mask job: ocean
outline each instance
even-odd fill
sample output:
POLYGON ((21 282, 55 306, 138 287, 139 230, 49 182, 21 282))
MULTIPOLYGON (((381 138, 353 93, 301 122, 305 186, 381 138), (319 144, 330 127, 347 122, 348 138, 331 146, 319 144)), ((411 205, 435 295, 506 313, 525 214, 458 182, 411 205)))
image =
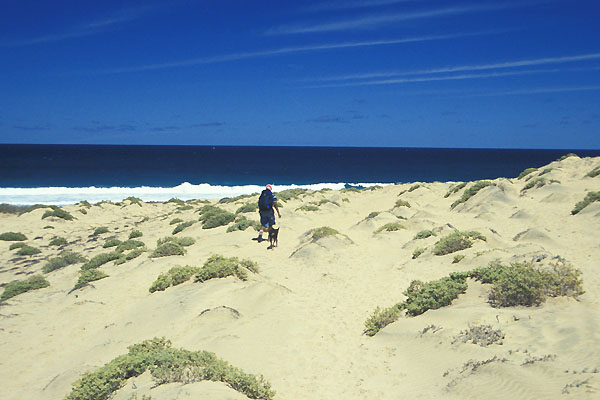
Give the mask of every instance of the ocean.
POLYGON ((185 200, 200 198, 222 198, 258 192, 268 183, 272 184, 275 191, 298 187, 316 189, 418 182, 445 181, 466 181, 504 177, 515 177, 526 168, 542 166, 571 152, 583 157, 600 155, 600 150, 465 149, 419 148, 293 147, 205 146, 48 145, 24 145, 0 144, 0 203, 20 205, 43 204, 66 205, 84 200, 95 202, 103 200, 118 201, 130 196, 136 196, 145 201, 165 201, 173 197, 185 200))

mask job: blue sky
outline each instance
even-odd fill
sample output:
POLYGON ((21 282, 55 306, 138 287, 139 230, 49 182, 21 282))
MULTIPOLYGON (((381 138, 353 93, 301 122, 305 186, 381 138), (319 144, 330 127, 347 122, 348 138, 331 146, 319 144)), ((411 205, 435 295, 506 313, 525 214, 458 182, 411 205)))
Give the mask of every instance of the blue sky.
POLYGON ((0 143, 264 145, 541 148, 600 149, 600 5, 597 1, 557 0, 436 1, 432 0, 205 1, 62 1, 2 0, 0 23, 0 143))

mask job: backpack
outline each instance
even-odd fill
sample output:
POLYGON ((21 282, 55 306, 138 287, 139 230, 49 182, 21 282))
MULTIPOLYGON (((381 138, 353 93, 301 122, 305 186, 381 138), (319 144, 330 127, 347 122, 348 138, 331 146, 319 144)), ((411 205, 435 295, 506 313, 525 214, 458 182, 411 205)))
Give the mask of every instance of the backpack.
POLYGON ((273 197, 270 191, 266 189, 264 190, 263 190, 259 198, 258 202, 258 206, 260 211, 266 211, 272 208, 273 201, 273 197))

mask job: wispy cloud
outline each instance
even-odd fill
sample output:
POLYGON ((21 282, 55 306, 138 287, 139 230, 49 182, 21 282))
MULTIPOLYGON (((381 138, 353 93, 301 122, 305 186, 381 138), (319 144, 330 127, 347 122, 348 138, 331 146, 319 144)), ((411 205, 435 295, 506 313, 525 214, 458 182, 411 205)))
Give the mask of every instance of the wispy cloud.
POLYGON ((600 91, 600 85, 591 85, 589 86, 556 87, 532 88, 504 91, 483 93, 477 94, 471 94, 466 96, 477 97, 499 96, 512 95, 536 94, 555 93, 573 92, 594 91, 600 91))
POLYGON ((349 1, 330 1, 319 3, 307 7, 303 10, 310 12, 315 12, 339 10, 366 8, 392 5, 400 3, 415 2, 420 0, 355 0, 349 1))
POLYGON ((501 31, 484 31, 478 32, 419 36, 394 39, 389 39, 318 44, 302 46, 295 46, 283 47, 275 49, 250 52, 243 52, 207 57, 189 59, 171 62, 151 64, 99 71, 101 73, 118 73, 146 71, 189 66, 210 64, 256 58, 283 55, 297 53, 352 48, 404 44, 409 43, 451 39, 464 37, 496 34, 501 31))
MULTIPOLYGON (((470 71, 476 71, 513 68, 565 63, 600 59, 600 53, 590 53, 571 56, 549 57, 485 64, 479 64, 437 68, 407 71, 393 71, 340 75, 315 79, 312 81, 336 81, 381 78, 389 78, 403 76, 422 75, 426 75, 444 73, 450 73, 470 71)), ((599 67, 590 67, 589 70, 597 70, 599 67)), ((585 70, 585 67, 579 67, 578 71, 585 70)))
POLYGON ((90 22, 72 27, 67 31, 55 33, 51 33, 29 38, 0 42, 0 47, 18 47, 35 45, 94 35, 117 27, 122 24, 139 18, 148 12, 151 8, 146 6, 133 9, 126 9, 120 10, 108 17, 101 19, 94 20, 90 22))
POLYGON ((388 24, 418 19, 424 19, 491 11, 530 5, 532 2, 521 2, 519 3, 498 3, 476 4, 429 9, 409 12, 397 13, 376 14, 322 23, 309 23, 301 24, 283 25, 266 30, 264 35, 276 35, 297 34, 316 33, 364 29, 370 29, 388 24))

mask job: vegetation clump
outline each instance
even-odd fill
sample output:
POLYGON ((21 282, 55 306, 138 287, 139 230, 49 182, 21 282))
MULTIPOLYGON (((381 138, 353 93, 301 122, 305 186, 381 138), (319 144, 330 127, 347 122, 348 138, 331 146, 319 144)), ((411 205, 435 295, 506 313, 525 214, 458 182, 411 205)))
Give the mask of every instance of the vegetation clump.
POLYGON ((1 203, 3 204, 0 204, 0 213, 11 214, 22 214, 27 207, 28 206, 21 206, 13 205, 5 203, 1 203))
POLYGON ((570 157, 574 157, 572 156, 578 157, 577 154, 573 153, 569 153, 559 158, 558 161, 562 161, 570 157))
POLYGON ((220 208, 215 206, 210 205, 206 205, 200 209, 201 215, 199 219, 202 224, 202 229, 210 229, 226 225, 235 220, 235 214, 231 213, 220 208))
POLYGON ((101 266, 111 261, 118 259, 121 255, 118 251, 114 251, 109 253, 102 253, 95 256, 89 260, 89 261, 82 265, 81 270, 84 271, 92 269, 96 269, 101 266))
POLYGON ((285 202, 299 197, 301 195, 306 194, 310 191, 307 189, 302 189, 296 188, 294 189, 288 189, 278 192, 277 195, 278 200, 281 200, 285 202))
POLYGON ((174 218, 174 219, 170 221, 170 225, 178 224, 184 222, 183 219, 179 218, 174 218))
POLYGON ((184 206, 177 207, 176 210, 178 212, 186 211, 191 210, 194 208, 192 205, 182 205, 184 206))
POLYGON ((370 213, 369 214, 364 220, 372 219, 373 218, 377 217, 380 213, 380 212, 375 211, 370 213))
POLYGON ((236 231, 243 231, 250 227, 257 231, 260 230, 260 223, 257 221, 253 221, 244 216, 240 216, 236 218, 234 223, 227 228, 226 232, 228 233, 236 231))
POLYGON ((42 251, 37 248, 28 245, 24 245, 19 248, 19 249, 16 254, 22 256, 29 256, 41 253, 41 252, 42 251))
POLYGON ((112 239, 109 239, 104 243, 103 248, 115 247, 121 244, 122 242, 121 240, 114 238, 110 238, 112 239))
POLYGON ((466 330, 462 331, 459 335, 454 338, 453 343, 460 342, 465 343, 469 342, 485 347, 495 343, 501 345, 502 341, 505 337, 504 333, 499 329, 495 329, 490 325, 477 325, 475 326, 471 326, 466 330))
POLYGON ((144 246, 146 245, 142 242, 137 240, 129 239, 117 245, 116 251, 120 253, 125 251, 139 248, 144 246))
POLYGON ((58 257, 51 258, 46 265, 42 268, 42 272, 47 273, 66 267, 66 266, 82 262, 87 262, 87 259, 81 255, 77 253, 66 251, 60 253, 58 257))
POLYGON ((589 177, 591 177, 592 178, 597 176, 600 175, 600 166, 597 167, 593 169, 593 170, 589 172, 584 176, 589 177))
POLYGON ((173 236, 174 235, 180 232, 196 223, 196 221, 188 221, 178 224, 172 232, 173 236))
POLYGON ((576 204, 574 208, 571 212, 572 215, 576 215, 578 213, 590 204, 597 201, 600 201, 600 191, 596 192, 589 192, 583 200, 577 203, 576 204))
POLYGON ((55 237, 49 242, 49 246, 63 246, 67 244, 68 243, 66 239, 62 237, 55 237))
POLYGON ((412 259, 416 259, 417 258, 421 255, 426 251, 426 248, 422 248, 420 247, 414 250, 412 255, 412 259))
POLYGON ((473 231, 467 232, 462 232, 458 231, 444 237, 434 244, 433 254, 440 256, 466 249, 471 247, 473 243, 471 239, 478 239, 486 241, 486 238, 478 232, 473 231))
POLYGON ((142 232, 138 230, 135 230, 131 232, 129 236, 129 239, 135 239, 143 236, 143 234, 142 232))
POLYGON ((23 242, 14 242, 16 243, 12 243, 9 247, 9 250, 12 250, 24 247, 27 245, 23 242))
POLYGON ((74 290, 80 289, 85 286, 90 282, 96 281, 105 278, 109 276, 102 271, 98 269, 88 269, 86 270, 82 270, 78 279, 73 289, 74 290))
POLYGON ((555 180, 548 181, 544 178, 536 178, 531 180, 521 189, 521 193, 523 193, 528 190, 532 188, 539 188, 544 186, 548 183, 550 183, 559 182, 555 180))
POLYGON ((455 255, 452 262, 453 264, 458 263, 464 259, 465 257, 465 256, 461 254, 462 255, 455 255))
POLYGON ((56 206, 51 206, 49 207, 53 210, 51 211, 47 211, 42 215, 42 219, 44 219, 48 217, 54 217, 61 218, 68 221, 73 220, 74 218, 70 213, 56 206))
POLYGON ((182 246, 174 242, 167 242, 157 246, 157 247, 150 255, 151 258, 156 258, 177 255, 183 255, 187 252, 182 246))
POLYGON ((5 286, 4 291, 0 297, 0 301, 4 301, 18 295, 29 291, 47 287, 51 284, 41 275, 34 275, 24 280, 8 282, 5 286))
POLYGON ((236 196, 231 198, 227 197, 220 199, 218 203, 220 204, 224 204, 233 203, 237 201, 252 197, 258 195, 258 193, 255 193, 251 194, 245 194, 236 196))
POLYGON ((137 248, 127 253, 122 253, 120 257, 116 259, 114 264, 116 265, 120 265, 135 258, 136 258, 146 251, 146 249, 144 248, 137 248))
POLYGON ((93 236, 95 236, 109 232, 109 229, 107 227, 103 226, 95 229, 93 233, 93 236))
POLYGON ((186 247, 193 245, 195 242, 194 238, 188 237, 177 237, 170 236, 157 240, 157 246, 159 246, 165 243, 169 243, 170 242, 178 244, 179 246, 186 247))
POLYGON ((236 257, 230 257, 228 258, 221 255, 214 255, 209 258, 195 275, 195 282, 203 282, 210 279, 226 277, 233 275, 242 280, 247 280, 248 275, 247 272, 248 270, 257 274, 258 270, 257 264, 249 260, 240 260, 236 257))
POLYGON ((179 206, 181 206, 185 205, 185 202, 177 198, 172 198, 165 202, 165 204, 172 203, 174 203, 179 206))
POLYGON ((235 213, 236 214, 252 212, 256 212, 258 208, 256 204, 250 203, 246 203, 238 208, 235 213))
POLYGON ((421 187, 423 185, 419 184, 416 184, 412 186, 408 189, 408 192, 411 192, 421 187))
POLYGON ((305 204, 307 205, 303 205, 297 208, 296 211, 303 211, 307 212, 318 211, 319 209, 319 207, 315 205, 311 204, 305 204))
POLYGON ((466 202, 472 197, 476 195, 480 190, 486 187, 494 185, 491 181, 477 181, 470 187, 464 191, 462 195, 459 199, 452 203, 451 209, 453 209, 460 204, 466 202))
POLYGON ((391 232, 400 230, 405 228, 403 225, 397 222, 392 222, 394 223, 388 223, 380 227, 373 232, 376 234, 384 231, 387 232, 391 232))
POLYGON ((539 169, 535 168, 528 168, 521 172, 517 178, 517 179, 521 179, 526 176, 532 173, 537 171, 539 169))
POLYGON ((191 383, 206 380, 222 382, 251 399, 272 400, 275 394, 270 385, 263 377, 248 374, 220 359, 213 353, 205 351, 190 351, 183 349, 175 349, 171 347, 171 342, 163 338, 155 338, 128 347, 128 353, 117 357, 94 372, 87 372, 77 381, 73 385, 72 391, 67 395, 66 400, 108 400, 114 392, 123 387, 128 379, 138 376, 149 370, 157 385, 173 382, 191 383))
POLYGON ((340 234, 336 229, 326 226, 322 227, 316 228, 309 232, 309 238, 314 242, 318 241, 318 240, 328 236, 334 236, 340 234))
POLYGON ((371 316, 365 322, 365 328, 363 333, 369 336, 373 336, 382 329, 386 326, 398 320, 400 316, 402 310, 396 306, 392 306, 384 309, 377 307, 371 316))
POLYGON ((406 207, 411 208, 411 207, 410 203, 401 199, 400 199, 396 201, 395 206, 396 207, 406 207))
POLYGON ((0 240, 7 241, 23 241, 27 240, 27 237, 23 234, 19 232, 6 232, 1 234, 0 235, 0 240))
POLYGON ((448 192, 445 194, 444 198, 446 198, 464 188, 467 184, 467 182, 463 182, 450 188, 448 192))
POLYGON ((130 203, 130 205, 136 204, 141 207, 142 207, 142 201, 140 198, 132 196, 126 198, 122 201, 129 201, 130 203))
POLYGON ((431 230, 423 230, 419 232, 414 236, 413 240, 424 239, 432 236, 436 236, 436 234, 431 230))
POLYGON ((190 279, 193 275, 197 273, 200 269, 196 267, 187 266, 183 267, 177 266, 170 269, 165 273, 159 275, 157 279, 154 281, 149 289, 149 292, 152 293, 156 291, 163 291, 171 286, 175 286, 185 282, 190 279))
POLYGON ((543 169, 538 176, 541 176, 551 172, 554 169, 550 167, 543 169))

